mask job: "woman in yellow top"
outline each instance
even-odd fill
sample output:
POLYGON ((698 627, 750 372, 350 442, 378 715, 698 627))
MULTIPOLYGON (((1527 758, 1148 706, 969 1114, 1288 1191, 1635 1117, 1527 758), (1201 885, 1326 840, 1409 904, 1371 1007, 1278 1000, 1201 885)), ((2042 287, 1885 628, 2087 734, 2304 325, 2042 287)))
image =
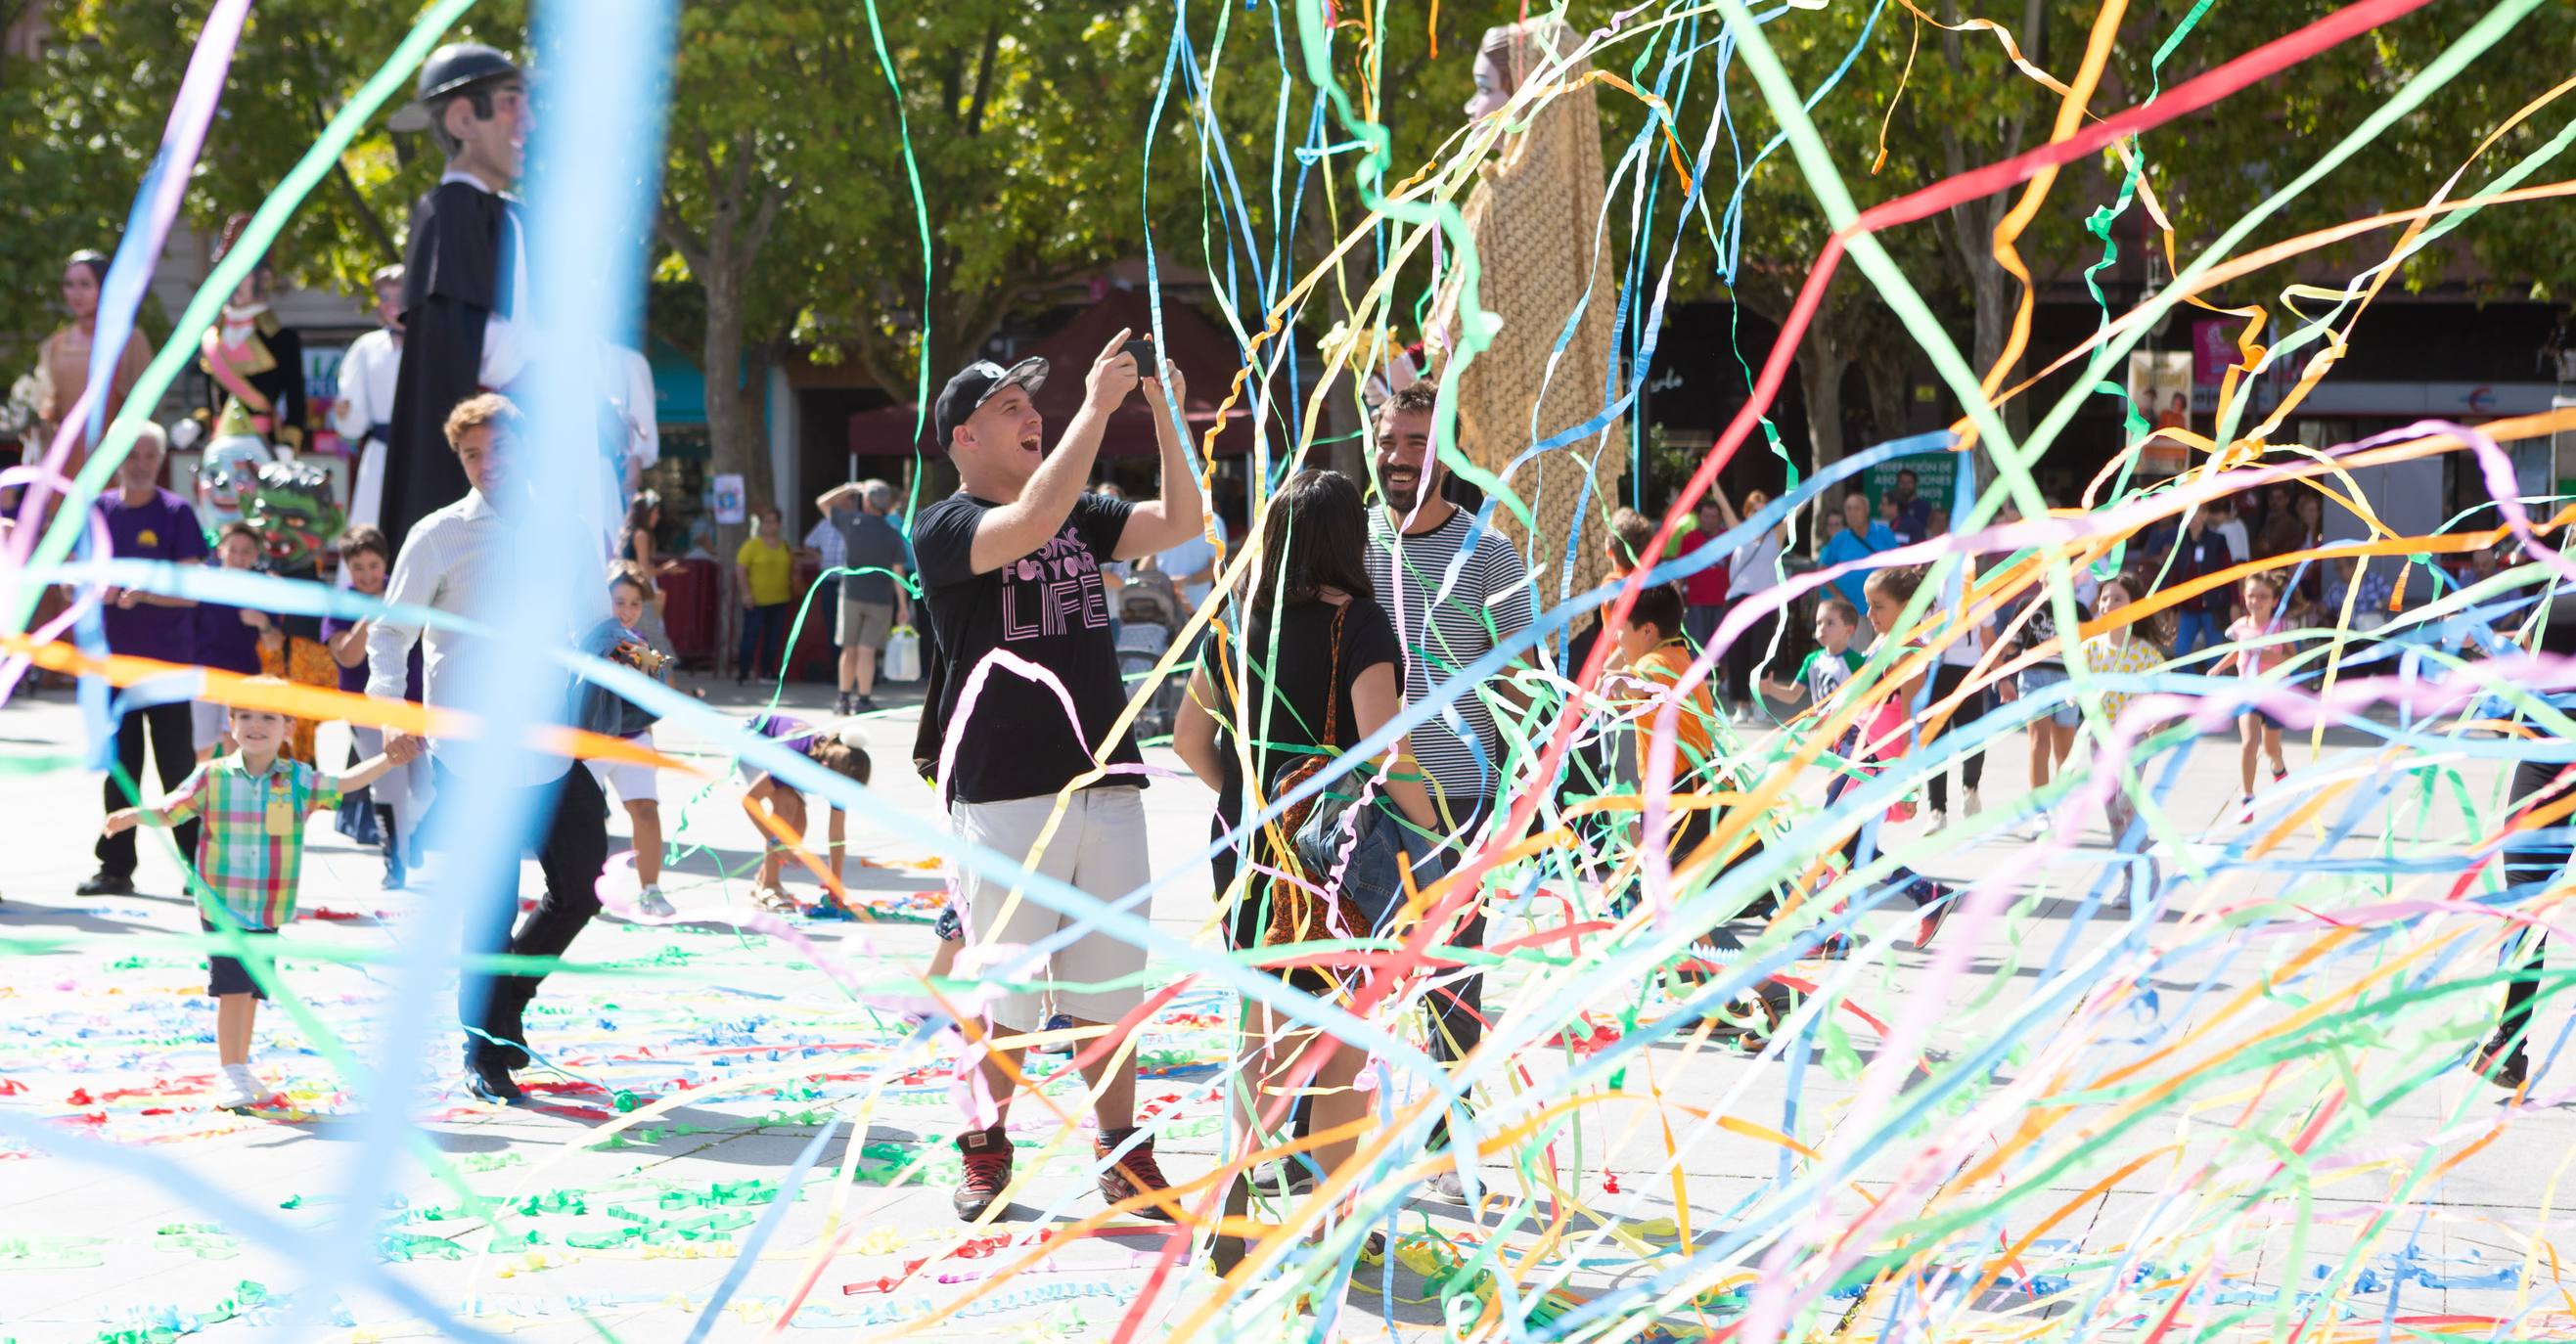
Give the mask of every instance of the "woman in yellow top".
POLYGON ((746 539, 735 555, 737 587, 744 607, 736 664, 738 686, 756 675, 768 681, 783 674, 784 641, 793 591, 792 570, 796 553, 781 538, 782 518, 776 507, 764 505, 757 511, 754 535, 746 539))

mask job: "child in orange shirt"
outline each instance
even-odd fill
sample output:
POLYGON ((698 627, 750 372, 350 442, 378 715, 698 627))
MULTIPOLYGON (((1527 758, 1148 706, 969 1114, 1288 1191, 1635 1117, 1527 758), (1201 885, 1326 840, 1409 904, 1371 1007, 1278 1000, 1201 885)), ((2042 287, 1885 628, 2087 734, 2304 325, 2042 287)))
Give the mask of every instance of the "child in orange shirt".
MULTIPOLYGON (((1681 592, 1667 583, 1641 589, 1624 623, 1612 629, 1617 643, 1609 665, 1621 677, 1604 688, 1642 710, 1636 720, 1635 776, 1642 781, 1653 753, 1667 740, 1673 743, 1670 792, 1681 796, 1712 780, 1715 759, 1713 728, 1719 716, 1706 676, 1685 691, 1680 686, 1694 656, 1684 632, 1685 606, 1681 592)), ((1707 839, 1712 829, 1710 808, 1694 807, 1676 822, 1667 852, 1677 861, 1707 839)))

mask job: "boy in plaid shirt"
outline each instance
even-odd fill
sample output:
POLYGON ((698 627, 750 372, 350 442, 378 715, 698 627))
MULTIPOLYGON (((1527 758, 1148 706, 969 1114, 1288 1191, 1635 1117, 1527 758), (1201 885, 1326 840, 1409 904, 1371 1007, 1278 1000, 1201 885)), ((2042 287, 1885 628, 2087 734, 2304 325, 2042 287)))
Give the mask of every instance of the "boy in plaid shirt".
MULTIPOLYGON (((415 739, 402 738, 344 775, 323 775, 311 765, 280 757, 290 724, 286 714, 236 707, 229 712, 235 751, 201 765, 159 807, 122 809, 107 817, 104 830, 112 836, 139 824, 168 827, 195 817, 203 820, 195 863, 201 926, 207 931, 237 931, 244 939, 271 938, 293 916, 301 865, 304 822, 311 813, 335 811, 343 794, 363 787, 419 752, 415 739)), ((218 1000, 216 1035, 222 1078, 214 1104, 223 1109, 250 1109, 270 1095, 248 1067, 257 1001, 267 996, 239 958, 209 953, 209 993, 218 1000)), ((246 678, 243 685, 288 689, 291 683, 272 676, 246 678)))

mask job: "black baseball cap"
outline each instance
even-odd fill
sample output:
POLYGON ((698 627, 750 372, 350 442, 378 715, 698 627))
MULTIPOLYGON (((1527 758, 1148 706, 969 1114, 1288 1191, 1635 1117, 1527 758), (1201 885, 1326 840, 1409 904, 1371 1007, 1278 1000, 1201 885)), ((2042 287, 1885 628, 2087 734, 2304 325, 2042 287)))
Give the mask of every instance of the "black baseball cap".
POLYGON ((944 452, 953 445, 953 430, 964 422, 973 412, 1005 387, 1017 385, 1034 395, 1044 383, 1049 367, 1045 358, 1030 357, 1020 360, 1006 368, 990 360, 977 360, 948 380, 934 404, 934 426, 938 445, 944 452))

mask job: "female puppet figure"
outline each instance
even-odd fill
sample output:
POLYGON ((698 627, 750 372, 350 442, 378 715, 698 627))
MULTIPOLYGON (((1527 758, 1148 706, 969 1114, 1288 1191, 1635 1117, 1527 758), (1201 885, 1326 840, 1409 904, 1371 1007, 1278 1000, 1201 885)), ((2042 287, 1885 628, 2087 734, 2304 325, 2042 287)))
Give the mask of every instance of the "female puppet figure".
MULTIPOLYGON (((306 436, 305 377, 300 335, 280 322, 268 303, 273 274, 264 256, 243 280, 217 322, 206 331, 201 342, 199 368, 206 378, 204 415, 212 434, 199 474, 198 507, 210 528, 240 518, 244 499, 223 481, 224 468, 236 462, 262 463, 300 451, 306 436)), ((226 226, 214 257, 219 263, 236 244, 250 217, 237 214, 226 226)))
MULTIPOLYGON (((101 288, 109 265, 106 256, 84 249, 70 256, 62 273, 61 292, 70 321, 49 335, 39 348, 36 371, 36 413, 40 438, 34 448, 39 453, 50 449, 51 442, 88 387, 101 288)), ((151 349, 138 332, 131 336, 117 358, 104 399, 102 424, 114 415, 149 364, 151 349)), ((84 463, 89 445, 85 435, 73 448, 63 471, 75 476, 84 463)))

